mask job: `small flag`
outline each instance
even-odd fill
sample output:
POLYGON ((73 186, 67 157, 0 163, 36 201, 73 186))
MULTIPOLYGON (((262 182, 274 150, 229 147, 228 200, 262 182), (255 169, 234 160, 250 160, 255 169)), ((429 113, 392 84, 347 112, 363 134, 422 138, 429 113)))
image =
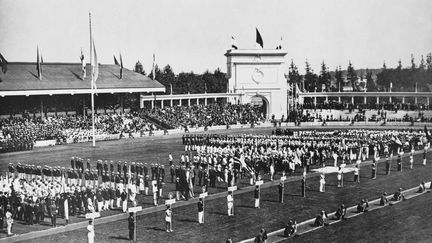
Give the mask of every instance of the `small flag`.
POLYGON ((0 65, 3 73, 5 74, 7 71, 7 66, 8 62, 6 60, 1 54, 0 52, 0 65))
POLYGON ((123 73, 123 65, 122 56, 120 53, 120 79, 122 79, 123 73))
POLYGON ((153 80, 155 80, 155 54, 153 54, 153 61, 152 72, 153 80))
POLYGON ((424 127, 425 134, 428 141, 432 140, 431 139, 431 137, 426 127, 426 124, 424 127))
POLYGON ((278 46, 275 48, 279 50, 282 49, 282 36, 280 42, 279 46, 278 46))
POLYGON ((120 53, 120 64, 114 55, 113 58, 114 56, 114 61, 115 65, 120 66, 120 79, 122 79, 123 70, 123 66, 122 57, 120 53))
POLYGON ((231 45, 232 49, 236 49, 237 50, 238 49, 236 41, 234 37, 232 35, 231 39, 232 43, 232 47, 231 45))
POLYGON ((86 66, 84 54, 83 53, 81 48, 81 55, 80 57, 82 69, 82 75, 83 79, 86 78, 86 66))
POLYGON ((257 28, 256 29, 256 43, 260 45, 261 47, 262 49, 263 47, 263 40, 257 28))
POLYGON ((93 48, 94 56, 91 64, 92 68, 92 81, 91 79, 92 85, 92 89, 97 89, 96 83, 99 73, 99 69, 98 65, 97 56, 96 48, 94 42, 94 40, 92 40, 93 44, 93 48))
POLYGON ((41 60, 39 53, 39 50, 37 46, 37 68, 36 66, 38 74, 38 79, 41 80, 42 75, 41 60))

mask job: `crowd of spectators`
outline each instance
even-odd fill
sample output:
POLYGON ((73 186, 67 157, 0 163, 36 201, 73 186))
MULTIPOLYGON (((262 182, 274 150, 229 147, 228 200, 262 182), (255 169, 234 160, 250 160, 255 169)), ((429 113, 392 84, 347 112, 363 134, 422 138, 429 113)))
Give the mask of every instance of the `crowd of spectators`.
MULTIPOLYGON (((106 136, 115 134, 119 134, 120 138, 128 136, 132 137, 134 133, 151 132, 161 129, 197 127, 208 127, 218 125, 244 124, 249 123, 254 124, 264 119, 264 115, 260 109, 249 104, 243 105, 221 104, 213 104, 205 106, 203 105, 198 105, 187 107, 181 106, 161 108, 155 108, 151 110, 142 110, 119 114, 115 113, 109 114, 97 114, 95 117, 95 136, 106 136)), ((31 117, 27 115, 0 120, 0 152, 9 152, 27 150, 32 150, 36 141, 45 140, 55 140, 57 144, 85 142, 92 140, 92 122, 90 116, 75 115, 65 116, 37 117, 31 117)))
MULTIPOLYGON (((92 136, 92 126, 91 117, 81 116, 56 116, 44 118, 39 117, 35 118, 27 116, 15 117, 0 120, 0 152, 9 152, 27 150, 33 149, 35 141, 42 140, 56 140, 57 144, 67 143, 69 139, 76 143, 77 142, 89 141, 92 136)), ((139 116, 137 112, 117 114, 99 114, 95 116, 95 134, 100 135, 121 134, 122 137, 125 134, 130 134, 143 131, 149 131, 158 130, 155 125, 139 116)))
POLYGON ((363 110, 367 109, 372 110, 388 110, 393 111, 402 110, 407 111, 428 110, 432 110, 432 105, 428 105, 420 103, 415 104, 409 103, 402 103, 396 102, 375 104, 377 103, 357 104, 353 104, 350 102, 345 102, 329 101, 331 102, 315 103, 309 103, 299 104, 298 107, 300 109, 324 109, 343 110, 347 109, 348 110, 355 110, 353 109, 363 110))
POLYGON ((228 104, 211 104, 206 106, 202 105, 187 106, 180 106, 160 108, 155 108, 151 110, 142 110, 143 113, 155 119, 164 123, 172 128, 193 127, 206 127, 220 125, 226 125, 254 123, 261 121, 264 117, 262 111, 258 108, 250 104, 242 104, 238 105, 228 104))

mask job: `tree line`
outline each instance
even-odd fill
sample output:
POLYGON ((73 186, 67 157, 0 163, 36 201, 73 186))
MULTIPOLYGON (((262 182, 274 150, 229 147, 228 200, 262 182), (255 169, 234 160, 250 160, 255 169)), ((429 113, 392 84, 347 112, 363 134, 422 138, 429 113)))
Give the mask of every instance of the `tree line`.
POLYGON ((396 68, 387 68, 385 62, 381 69, 365 69, 356 70, 350 60, 345 71, 339 66, 331 72, 323 60, 319 73, 315 73, 307 59, 305 65, 305 73, 301 75, 297 67, 292 59, 289 66, 288 81, 294 88, 293 92, 297 92, 297 88, 302 91, 311 92, 320 92, 324 91, 331 92, 342 92, 348 87, 354 91, 364 91, 365 87, 368 92, 379 91, 384 92, 390 90, 390 85, 392 91, 415 91, 416 87, 418 91, 432 91, 432 53, 426 54, 426 59, 422 56, 417 64, 412 54, 410 65, 404 68, 400 59, 396 68))
MULTIPOLYGON (((212 72, 208 71, 208 70, 202 74, 196 74, 192 72, 181 72, 176 75, 170 65, 166 65, 162 70, 156 64, 154 72, 155 76, 154 80, 155 79, 166 87, 166 94, 170 94, 172 89, 173 94, 201 93, 227 93, 227 88, 228 80, 225 73, 222 72, 219 68, 212 72)), ((151 72, 147 75, 141 63, 138 61, 135 66, 135 70, 134 71, 148 76, 149 78, 153 79, 153 73, 151 72)))

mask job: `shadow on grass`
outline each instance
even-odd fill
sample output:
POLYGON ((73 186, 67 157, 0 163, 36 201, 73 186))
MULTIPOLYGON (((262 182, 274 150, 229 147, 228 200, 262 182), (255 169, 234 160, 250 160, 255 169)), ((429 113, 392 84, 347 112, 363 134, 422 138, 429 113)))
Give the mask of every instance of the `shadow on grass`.
POLYGON ((198 222, 196 220, 188 219, 180 219, 177 221, 184 222, 198 222))
POLYGON ((110 236, 110 239, 123 240, 129 240, 129 238, 124 236, 110 236))
POLYGON ((275 202, 276 203, 280 201, 278 200, 273 200, 267 199, 263 199, 260 201, 267 202, 275 202))
POLYGON ((236 207, 245 208, 256 208, 254 206, 244 205, 236 205, 236 207))
POLYGON ((222 215, 228 215, 226 213, 218 212, 209 212, 209 214, 222 215))
POLYGON ((145 229, 153 230, 158 231, 164 231, 166 230, 155 226, 152 227, 145 227, 145 229))

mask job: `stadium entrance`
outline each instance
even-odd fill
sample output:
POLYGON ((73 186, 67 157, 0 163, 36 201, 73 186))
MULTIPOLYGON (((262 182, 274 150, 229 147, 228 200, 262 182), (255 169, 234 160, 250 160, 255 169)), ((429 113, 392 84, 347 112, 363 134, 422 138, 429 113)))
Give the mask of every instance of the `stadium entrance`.
POLYGON ((240 101, 233 97, 228 100, 233 104, 238 103, 244 103, 242 104, 252 103, 263 108, 263 114, 267 117, 271 117, 274 115, 277 120, 283 116, 287 117, 287 81, 284 75, 285 71, 285 57, 287 53, 283 50, 258 49, 254 50, 236 49, 226 51, 225 55, 227 59, 228 93, 241 95, 240 101))
POLYGON ((262 114, 267 118, 268 103, 266 99, 263 97, 258 95, 251 97, 251 105, 252 103, 254 107, 259 108, 262 114))

